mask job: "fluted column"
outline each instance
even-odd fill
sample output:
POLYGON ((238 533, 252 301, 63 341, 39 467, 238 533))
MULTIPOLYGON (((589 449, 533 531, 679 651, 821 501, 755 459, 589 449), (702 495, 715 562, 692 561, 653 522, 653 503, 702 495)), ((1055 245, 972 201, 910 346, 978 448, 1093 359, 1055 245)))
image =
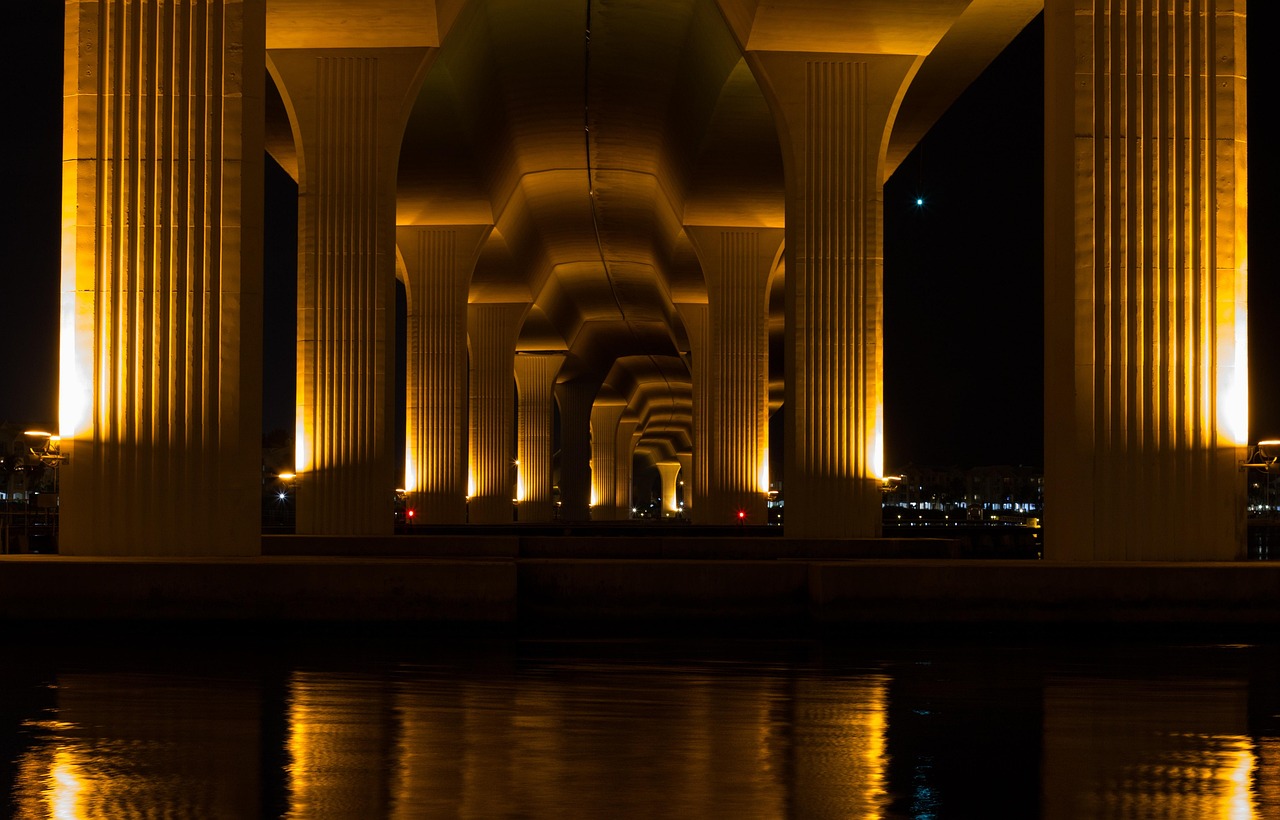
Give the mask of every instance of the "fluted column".
POLYGON ((882 147, 894 108, 917 61, 913 56, 769 53, 748 52, 749 61, 772 108, 783 146, 787 189, 786 214, 786 461, 786 532, 791 537, 848 537, 877 535, 880 527, 880 480, 883 470, 882 295, 882 147))
POLYGON ((783 229, 688 226, 686 230, 702 265, 708 289, 708 326, 702 353, 694 343, 694 366, 706 371, 698 378, 708 408, 701 414, 706 435, 694 435, 707 443, 698 449, 707 456, 705 499, 694 506, 693 521, 703 523, 729 523, 738 521, 740 512, 753 522, 763 522, 768 489, 767 459, 768 445, 768 281, 783 240, 783 229))
POLYGON ((1247 444, 1247 270, 1244 4, 1201 0, 1156 5, 1115 0, 1053 0, 1046 4, 1046 245, 1045 486, 1046 516, 1054 525, 1046 537, 1046 557, 1070 560, 1232 560, 1245 554, 1244 477, 1237 467, 1247 444))
POLYGON ((60 431, 69 461, 62 469, 60 550, 72 554, 256 554, 259 548, 263 118, 265 15, 263 3, 216 0, 197 5, 163 0, 67 0, 66 17, 61 314, 60 431))
MULTIPOLYGON (((691 381, 693 430, 691 464, 684 474, 686 506, 692 510, 710 510, 706 500, 709 489, 709 466, 713 432, 711 428, 712 406, 712 367, 711 316, 709 306, 703 303, 679 303, 676 307, 684 325, 690 345, 689 366, 691 381)), ((694 516, 696 523, 710 523, 694 516)))
POLYGON ((694 455, 691 451, 676 454, 677 463, 681 466, 676 485, 683 488, 680 501, 683 503, 682 512, 694 522, 699 523, 696 511, 697 506, 693 502, 690 477, 694 472, 694 455))
POLYGON ((515 356, 515 374, 518 393, 518 473, 517 496, 519 500, 518 517, 520 522, 549 522, 554 518, 553 478, 554 421, 553 390, 554 381, 565 358, 564 353, 520 353, 515 356))
POLYGON ((616 435, 614 463, 615 473, 615 490, 614 510, 616 520, 630 520, 633 504, 632 494, 634 454, 638 419, 624 417, 619 421, 616 435))
POLYGON ((394 369, 396 171, 405 118, 431 50, 407 49, 273 49, 269 55, 274 76, 295 124, 299 155, 299 251, 296 470, 298 475, 297 528, 299 533, 378 534, 391 533, 395 461, 390 440, 393 407, 389 399, 394 369))
POLYGON ((590 432, 590 413, 600 383, 592 382, 556 383, 554 390, 561 416, 561 453, 559 475, 559 483, 561 504, 560 517, 567 521, 586 521, 589 517, 591 484, 590 461, 591 455, 590 432))
POLYGON ((659 462, 655 465, 659 472, 662 489, 662 517, 673 517, 679 513, 677 490, 677 478, 680 471, 680 464, 676 462, 659 462))
POLYGON ((471 347, 470 482, 468 520, 472 523, 512 523, 516 473, 514 357, 516 340, 528 305, 512 303, 491 304, 481 303, 468 306, 468 332, 471 347))
POLYGON ((593 405, 591 416, 591 452, 592 509, 591 516, 593 520, 613 520, 618 517, 616 506, 617 495, 616 484, 617 477, 615 464, 619 421, 626 408, 625 404, 610 404, 598 402, 593 405))
POLYGON ((466 313, 470 276, 490 226, 475 225, 447 226, 405 226, 397 229, 397 241, 407 273, 407 363, 406 484, 408 506, 415 511, 415 521, 424 524, 457 524, 466 521, 468 414, 468 355, 466 341, 466 313))

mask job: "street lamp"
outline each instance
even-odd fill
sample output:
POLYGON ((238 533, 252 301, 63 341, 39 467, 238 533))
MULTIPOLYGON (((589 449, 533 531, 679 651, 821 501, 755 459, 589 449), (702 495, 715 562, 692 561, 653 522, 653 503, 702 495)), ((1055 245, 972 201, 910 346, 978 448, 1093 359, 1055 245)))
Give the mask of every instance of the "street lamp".
POLYGON ((37 463, 52 470, 53 474, 53 500, 50 504, 42 497, 37 500, 38 505, 46 510, 46 524, 50 523, 48 517, 52 515, 51 535, 55 546, 57 542, 59 495, 59 468, 67 459, 67 455, 60 451, 60 437, 44 430, 26 430, 23 434, 28 440, 28 453, 37 463), (30 439, 36 439, 38 443, 33 445, 30 439), (53 514, 47 511, 53 507, 53 514))

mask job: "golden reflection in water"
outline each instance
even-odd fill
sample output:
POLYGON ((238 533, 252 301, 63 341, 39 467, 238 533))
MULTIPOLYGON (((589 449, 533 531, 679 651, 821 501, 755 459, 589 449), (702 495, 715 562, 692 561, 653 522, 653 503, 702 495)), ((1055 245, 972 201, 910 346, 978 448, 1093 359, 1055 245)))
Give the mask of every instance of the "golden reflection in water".
POLYGON ((385 689, 377 679, 338 677, 307 672, 294 672, 289 683, 288 740, 289 761, 286 774, 290 803, 288 818, 311 818, 380 817, 386 815, 385 793, 382 785, 387 767, 385 751, 389 720, 385 689))
MULTIPOLYGON (((45 746, 27 753, 19 759, 14 781, 13 806, 15 816, 21 818, 51 818, 55 820, 91 820, 92 815, 86 808, 86 795, 89 785, 86 781, 82 756, 77 750, 64 746, 45 746)), ((32 724, 29 728, 49 728, 50 724, 39 726, 32 724)))
POLYGON ((54 719, 27 722, 26 728, 34 742, 17 760, 12 801, 16 817, 125 820, 158 816, 177 818, 218 817, 236 818, 256 816, 259 790, 258 756, 260 704, 256 695, 232 686, 197 682, 170 675, 107 674, 62 674, 57 681, 54 719))
POLYGON ((1119 680, 1084 679, 1046 683, 1045 704, 1044 813, 1045 818, 1073 818, 1146 817, 1231 820, 1253 820, 1260 817, 1254 785, 1257 758, 1253 742, 1247 735, 1247 690, 1237 682, 1176 681, 1142 682, 1119 680))
POLYGON ((886 785, 887 680, 877 676, 836 681, 794 683, 773 676, 709 677, 701 673, 609 667, 566 675, 552 668, 520 679, 437 679, 424 686, 405 681, 378 689, 360 682, 295 673, 289 684, 287 776, 291 818, 560 816, 689 817, 883 816, 888 799, 886 785))
POLYGON ((51 772, 48 798, 51 816, 57 820, 86 820, 81 794, 84 788, 80 769, 74 753, 67 749, 58 749, 55 753, 51 772))
POLYGON ((876 675, 869 676, 845 680, 803 681, 798 688, 795 747, 796 777, 792 797, 797 816, 883 818, 888 807, 886 739, 887 726, 888 678, 876 675))

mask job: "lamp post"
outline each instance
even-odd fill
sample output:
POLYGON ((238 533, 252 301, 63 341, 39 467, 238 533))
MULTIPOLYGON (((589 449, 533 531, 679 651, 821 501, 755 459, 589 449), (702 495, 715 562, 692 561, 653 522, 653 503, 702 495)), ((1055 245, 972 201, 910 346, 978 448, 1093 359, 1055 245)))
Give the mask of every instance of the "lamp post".
POLYGON ((68 457, 60 451, 60 437, 44 430, 27 430, 22 434, 27 438, 28 452, 35 462, 53 471, 53 504, 47 504, 42 500, 37 503, 45 510, 46 524, 52 515, 51 531, 50 535, 53 543, 53 551, 57 552, 57 538, 60 506, 59 487, 59 469, 68 457), (35 439, 37 443, 33 446, 31 439, 35 439), (53 509, 52 514, 47 511, 53 509))
POLYGON ((1262 499, 1256 521, 1250 529, 1247 550, 1250 556, 1265 560, 1270 557, 1270 542, 1276 531, 1277 509, 1272 499, 1271 484, 1271 474, 1280 468, 1280 439, 1260 440, 1250 447, 1246 458, 1239 468, 1246 473, 1246 483, 1248 483, 1247 472, 1252 469, 1261 469, 1264 474, 1264 482, 1261 487, 1262 499))

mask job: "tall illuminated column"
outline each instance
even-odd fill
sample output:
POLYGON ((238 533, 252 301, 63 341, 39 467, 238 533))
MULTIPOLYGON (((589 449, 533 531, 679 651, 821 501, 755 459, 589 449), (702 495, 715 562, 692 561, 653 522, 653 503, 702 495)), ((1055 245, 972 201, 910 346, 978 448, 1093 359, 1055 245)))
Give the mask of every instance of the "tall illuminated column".
POLYGON ((711 523, 698 516, 709 508, 706 499, 709 488, 710 473, 709 466, 714 432, 711 428, 712 408, 714 401, 712 394, 712 328, 710 306, 704 303, 678 303, 676 307, 683 323, 690 347, 689 355, 692 407, 692 451, 689 464, 683 471, 686 505, 692 512, 695 523, 711 523))
POLYGON ((618 428, 623 413, 626 409, 626 404, 595 402, 591 412, 591 474, 593 506, 591 516, 593 520, 613 520, 618 518, 616 483, 617 479, 616 464, 618 428))
POLYGON ((880 528, 880 481, 883 470, 882 297, 882 231, 883 149, 898 102, 916 65, 916 56, 748 52, 748 60, 772 109, 784 152, 786 184, 786 408, 785 447, 786 532, 791 537, 864 537, 877 535, 880 528))
POLYGON ((550 522, 554 516, 553 480, 554 425, 553 384, 566 355, 562 353, 518 353, 515 357, 515 375, 518 394, 518 469, 517 496, 519 500, 518 517, 521 522, 550 522))
POLYGON ((616 435, 614 463, 615 473, 615 484, 614 511, 616 520, 630 520, 633 506, 632 492, 633 478, 633 466, 637 429, 639 424, 638 419, 628 418, 624 415, 619 421, 616 435))
POLYGON ((567 521, 585 521, 589 519, 591 483, 590 461, 591 455, 590 432, 590 415, 595 396, 600 386, 597 381, 557 383, 553 389, 561 416, 561 454, 559 474, 559 483, 561 504, 560 517, 567 521))
POLYGON ((416 521, 426 524, 458 524, 466 521, 468 413, 468 354, 466 340, 466 312, 470 279, 481 247, 492 228, 481 225, 440 226, 397 227, 397 241, 407 274, 407 364, 406 485, 408 506, 415 511, 416 521))
POLYGON ((694 456, 692 452, 677 453, 676 458, 680 468, 677 480, 677 486, 685 486, 680 499, 683 504, 683 511, 687 516, 691 515, 696 522, 697 512, 693 494, 690 487, 691 482, 689 477, 693 475, 694 456))
POLYGON ((706 425, 694 437, 707 442, 698 449, 707 456, 705 496, 695 507, 694 520, 703 523, 728 523, 737 520, 740 512, 753 522, 763 522, 768 488, 767 462, 768 434, 768 278, 777 261, 784 234, 783 229, 688 226, 685 230, 699 257, 707 284, 709 325, 701 351, 693 344, 695 379, 707 385, 697 391, 706 397, 707 409, 694 415, 706 425))
POLYGON ((391 449, 395 298, 395 208, 396 172, 404 124, 432 50, 424 48, 392 49, 271 49, 269 62, 294 126, 299 158, 299 249, 296 471, 298 475, 297 530, 301 533, 346 534, 390 534, 397 455, 391 449))
POLYGON ((1196 0, 1133 12, 1133 4, 1111 0, 1051 0, 1046 5, 1045 516, 1054 523, 1046 539, 1046 557, 1068 560, 1232 560, 1245 554, 1244 477, 1238 468, 1247 444, 1247 301, 1245 31, 1243 3, 1196 0))
POLYGON ((470 496, 467 519, 472 523, 511 523, 513 518, 512 502, 516 492, 515 407, 514 362, 516 340, 529 305, 523 303, 482 303, 468 305, 468 332, 471 350, 470 391, 470 496))
POLYGON ((677 479, 681 468, 679 463, 674 461, 666 461, 655 464, 659 472, 662 490, 662 514, 665 518, 674 516, 679 512, 677 486, 677 479))
POLYGON ((59 433, 70 459, 62 471, 61 552, 75 554, 256 554, 259 550, 263 107, 265 15, 263 3, 216 0, 197 5, 160 0, 67 0, 66 11, 59 433))

